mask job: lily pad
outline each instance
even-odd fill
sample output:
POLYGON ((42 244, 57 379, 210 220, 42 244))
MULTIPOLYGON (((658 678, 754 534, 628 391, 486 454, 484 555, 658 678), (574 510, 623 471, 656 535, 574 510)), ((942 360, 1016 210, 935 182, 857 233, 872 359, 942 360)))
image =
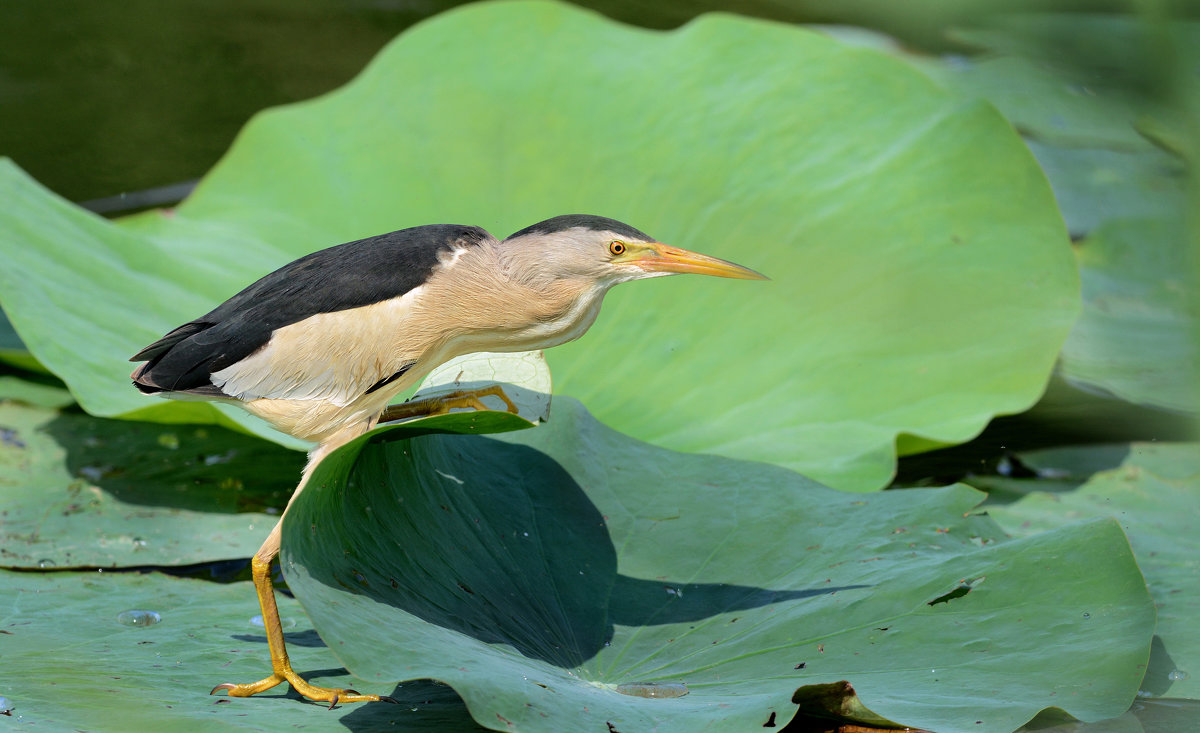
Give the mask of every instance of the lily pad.
POLYGON ((772 461, 850 489, 878 489, 893 473, 896 435, 913 433, 934 444, 967 440, 997 413, 1019 412, 1037 400, 1077 307, 1077 279, 1053 198, 1035 162, 1004 120, 985 104, 962 100, 896 59, 794 27, 724 16, 704 17, 668 34, 631 29, 568 6, 542 2, 470 4, 405 32, 351 84, 318 100, 264 112, 247 126, 230 152, 180 208, 131 218, 121 230, 50 198, 10 166, 0 169, 0 192, 22 204, 0 212, 0 249, 10 264, 0 276, 0 295, 29 348, 69 383, 85 408, 98 414, 167 420, 171 411, 213 408, 150 403, 126 387, 124 358, 162 333, 210 308, 265 272, 314 249, 401 227, 444 220, 480 224, 501 235, 553 214, 583 210, 622 218, 668 242, 730 258, 766 272, 774 284, 680 278, 617 288, 588 337, 548 354, 559 385, 624 432, 678 449, 772 461))
POLYGON ((1080 722, 1059 711, 1046 711, 1017 733, 1167 733, 1190 730, 1200 718, 1200 701, 1181 699, 1155 699, 1139 697, 1128 712, 1119 717, 1092 723, 1080 722))
POLYGON ((118 421, 0 402, 0 499, 5 511, 0 526, 0 567, 109 567, 145 565, 178 565, 249 556, 256 550, 286 504, 303 467, 303 456, 265 441, 212 426, 172 426, 118 421))
POLYGON ((1073 382, 1102 389, 1130 402, 1182 411, 1200 411, 1200 348, 1195 337, 1197 330, 1194 268, 1188 245, 1188 235, 1181 222, 1153 219, 1112 222, 1082 242, 1076 251, 1084 287, 1084 311, 1063 348, 1061 364, 1064 377, 1073 382))
POLYGON ((1200 638, 1195 631, 1195 620, 1200 617, 1200 544, 1196 536, 1196 519, 1200 514, 1200 444, 1135 443, 1131 445, 1087 447, 1020 454, 1020 460, 1039 474, 1035 479, 977 477, 971 483, 1001 491, 1000 504, 988 503, 988 512, 1007 530, 1018 535, 1030 535, 1082 519, 1109 516, 1118 520, 1127 534, 1159 612, 1151 664, 1142 688, 1151 695, 1200 699, 1200 638))
MULTIPOLYGON (((304 456, 262 440, 211 426, 130 423, 0 402, 0 500, 5 508, 0 528, 0 567, 33 568, 171 566, 250 556, 256 551, 286 505, 302 472, 304 456)), ((417 418, 392 429, 396 435, 503 432, 533 427, 533 423, 521 416, 485 410, 417 418)), ((523 388, 512 397, 536 420, 548 402, 546 396, 523 388)), ((511 360, 543 383, 549 376, 537 355, 511 360)), ((505 380, 513 366, 493 361, 492 376, 505 380)), ((483 367, 477 362, 457 365, 476 373, 483 367)))
POLYGON ((1096 73, 1072 73, 1045 60, 1007 53, 1006 49, 997 54, 938 67, 926 66, 926 70, 964 94, 982 96, 994 103, 1019 131, 1043 143, 1076 148, 1100 148, 1129 151, 1150 149, 1152 145, 1136 131, 1135 123, 1146 113, 1148 101, 1142 91, 1105 83, 1104 78, 1096 73))
POLYGON ((0 678, 0 693, 15 707, 6 721, 43 730, 86 730, 98 733, 163 730, 275 731, 291 727, 315 730, 467 731, 476 729, 460 700, 447 688, 425 680, 395 688, 350 677, 312 630, 297 602, 285 596, 277 597, 291 658, 297 670, 318 684, 353 687, 364 692, 388 694, 400 700, 400 706, 383 703, 342 707, 336 710, 279 699, 289 694, 285 685, 247 700, 207 695, 218 682, 257 680, 270 670, 265 634, 252 618, 259 612, 252 584, 245 582, 224 585, 157 574, 107 573, 19 573, 0 571, 0 592, 7 601, 0 615, 0 632, 6 669, 21 671, 0 678), (160 619, 152 625, 123 625, 117 618, 124 611, 153 611, 160 619))
POLYGON ((957 33, 999 55, 926 69, 951 87, 988 98, 1021 130, 1050 180, 1069 230, 1081 241, 1076 250, 1084 289, 1084 313, 1063 347, 1062 374, 1070 383, 1143 405, 1182 411, 1200 411, 1196 330, 1197 303, 1192 293, 1195 270, 1185 215, 1188 205, 1186 169, 1177 146, 1158 147, 1145 131, 1169 129, 1177 115, 1166 105, 1165 80, 1175 73, 1182 79, 1195 68, 1199 24, 1179 23, 1148 24, 1131 16, 1033 14, 990 19, 991 27, 957 33))
POLYGON ((1087 721, 1117 716, 1127 709, 1145 669, 1154 612, 1126 541, 1113 520, 1084 523, 1010 542, 989 518, 971 513, 981 495, 963 486, 865 495, 834 492, 780 467, 670 451, 632 440, 601 425, 572 400, 559 398, 553 420, 537 429, 495 438, 436 436, 396 440, 385 429, 346 445, 323 461, 285 519, 282 562, 288 582, 335 653, 357 676, 381 682, 429 677, 453 685, 483 727, 531 731, 577 729, 672 730, 755 728, 790 720, 807 687, 848 681, 871 716, 936 730, 1012 731, 1044 707, 1057 706, 1087 721))
POLYGON ((1142 220, 1151 218, 1166 222, 1179 222, 1186 205, 1184 164, 1181 160, 1158 149, 1139 149, 1134 151, 1100 148, 1077 148, 1049 145, 1030 139, 1028 145, 1042 166, 1053 187, 1069 231, 1077 238, 1085 237, 1106 223, 1122 220, 1142 220))

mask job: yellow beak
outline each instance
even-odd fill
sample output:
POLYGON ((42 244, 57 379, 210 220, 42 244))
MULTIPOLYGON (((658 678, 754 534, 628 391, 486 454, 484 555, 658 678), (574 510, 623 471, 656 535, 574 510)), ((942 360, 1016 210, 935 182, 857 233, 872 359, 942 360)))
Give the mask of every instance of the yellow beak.
POLYGON ((646 271, 673 273, 689 273, 748 280, 768 280, 769 278, 755 271, 721 259, 674 247, 659 243, 646 244, 644 250, 635 252, 628 262, 646 271))

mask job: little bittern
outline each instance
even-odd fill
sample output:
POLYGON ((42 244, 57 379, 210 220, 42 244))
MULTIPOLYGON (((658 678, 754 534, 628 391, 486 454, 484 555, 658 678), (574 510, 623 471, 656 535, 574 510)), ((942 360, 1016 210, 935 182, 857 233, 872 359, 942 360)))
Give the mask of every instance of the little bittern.
MULTIPOLYGON (((541 350, 579 337, 593 324, 607 290, 620 282, 679 273, 693 273, 744 279, 765 279, 761 274, 726 261, 668 246, 625 224, 598 216, 564 215, 537 223, 499 241, 479 227, 455 225, 419 226, 332 247, 307 255, 258 280, 207 314, 178 327, 130 359, 145 362, 131 374, 135 385, 144 393, 180 398, 234 402, 284 432, 315 444, 292 500, 299 495, 317 463, 329 452, 387 419, 482 405, 478 397, 494 393, 516 410, 502 391, 464 392, 389 408, 389 402, 437 366, 464 353, 541 350)), ((378 696, 310 685, 293 671, 287 657, 270 575, 270 564, 279 551, 282 517, 252 560, 252 572, 266 627, 273 673, 254 684, 218 684, 232 696, 248 696, 287 681, 304 697, 332 703, 385 699, 378 696)))

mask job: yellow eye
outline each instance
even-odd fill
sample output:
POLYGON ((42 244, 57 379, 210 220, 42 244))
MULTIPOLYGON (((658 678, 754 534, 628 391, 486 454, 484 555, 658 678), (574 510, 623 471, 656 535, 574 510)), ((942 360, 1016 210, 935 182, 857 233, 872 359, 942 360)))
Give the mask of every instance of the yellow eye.
POLYGON ((626 250, 625 244, 619 241, 612 241, 609 245, 609 250, 612 255, 617 256, 623 254, 626 250))

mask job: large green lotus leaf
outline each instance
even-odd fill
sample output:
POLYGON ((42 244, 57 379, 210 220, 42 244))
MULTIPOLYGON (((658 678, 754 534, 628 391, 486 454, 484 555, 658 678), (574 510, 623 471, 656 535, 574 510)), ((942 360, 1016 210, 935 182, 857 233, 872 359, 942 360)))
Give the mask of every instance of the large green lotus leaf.
POLYGON ((1076 251, 1083 283, 1084 310, 1062 349, 1061 372, 1070 381, 1098 387, 1131 402, 1177 410, 1200 411, 1200 359, 1197 342, 1195 272, 1187 234, 1180 221, 1153 219, 1118 221, 1106 225, 1079 244, 1076 251))
POLYGON ((316 683, 397 697, 401 706, 382 703, 342 707, 336 710, 284 700, 286 685, 248 700, 207 695, 212 686, 225 681, 246 682, 264 677, 270 666, 263 628, 252 621, 259 612, 252 584, 245 582, 224 585, 157 574, 56 572, 38 573, 0 571, 0 596, 6 600, 0 614, 0 656, 6 673, 0 676, 0 694, 16 707, 4 722, 39 730, 85 730, 97 733, 125 733, 129 731, 276 731, 295 728, 310 730, 468 731, 476 729, 460 700, 449 689, 425 681, 396 688, 351 678, 311 629, 299 604, 284 595, 278 598, 294 667, 316 683), (161 619, 154 625, 126 626, 117 619, 124 611, 154 611, 161 619))
MULTIPOLYGON (((65 381, 84 409, 97 416, 118 416, 172 423, 210 423, 258 434, 297 449, 307 445, 275 431, 235 407, 198 402, 171 402, 139 396, 128 380, 131 337, 143 342, 142 323, 166 323, 154 312, 164 303, 177 303, 195 311, 193 316, 206 310, 211 299, 202 287, 219 263, 189 261, 188 257, 170 248, 160 248, 50 194, 28 178, 8 160, 0 158, 0 196, 7 204, 0 208, 0 243, 7 265, 0 269, 0 297, 20 337, 39 361, 65 381), (190 288, 164 278, 170 272, 186 277, 190 288)), ((249 248, 243 256, 253 261, 249 248)))
POLYGON ((1194 629, 1200 614, 1200 543, 1197 539, 1196 522, 1200 514, 1200 444, 1135 443, 1131 445, 1087 447, 1021 454, 1020 459, 1039 474, 1031 479, 976 478, 971 483, 1001 491, 1000 503, 988 503, 988 512, 1008 530, 1020 536, 1047 530, 1081 519, 1106 516, 1117 518, 1127 534, 1158 610, 1158 622, 1150 666, 1142 688, 1152 695, 1200 699, 1200 637, 1194 629))
POLYGON ((401 227, 440 221, 477 222, 501 236, 546 216, 579 210, 624 219, 666 241, 733 259, 771 275, 773 284, 682 278, 618 287, 587 338, 549 353, 560 389, 585 401, 606 421, 635 436, 676 448, 778 462, 839 485, 863 490, 882 486, 893 470, 896 434, 911 433, 942 443, 970 438, 996 413, 1021 411, 1037 398, 1077 307, 1077 279, 1050 191, 1029 152, 993 108, 952 95, 902 62, 794 27, 722 16, 705 17, 669 34, 631 29, 574 8, 543 2, 477 4, 444 14, 405 33, 348 86, 323 98, 259 114, 189 200, 172 212, 137 216, 120 231, 47 198, 9 167, 3 187, 23 202, 0 216, 8 276, 0 275, 0 295, 30 349, 66 379, 88 410, 156 419, 179 406, 149 404, 126 386, 124 358, 163 332, 203 312, 265 272, 316 248, 401 227))
POLYGON ((755 729, 792 718, 797 689, 847 680, 868 711, 891 721, 937 730, 1011 731, 1043 708, 1056 705, 1085 720, 1112 717, 1126 711, 1145 670, 1154 612, 1127 543, 1115 521, 1092 522, 1009 542, 990 519, 971 513, 980 495, 964 487, 862 495, 832 491, 781 467, 670 451, 630 439, 601 425, 572 400, 560 398, 549 424, 497 439, 457 436, 394 439, 386 430, 353 442, 327 457, 285 518, 282 562, 286 577, 324 639, 354 674, 376 681, 436 678, 456 688, 481 726, 505 730, 729 730, 755 729))
MULTIPOLYGON (((256 551, 287 502, 301 474, 304 456, 259 439, 215 427, 122 422, 0 401, 0 502, 5 510, 0 521, 0 566, 9 568, 156 566, 182 565, 249 556, 256 551)), ((509 413, 483 411, 420 418, 392 430, 404 434, 492 432, 528 428, 533 423, 509 413)))

